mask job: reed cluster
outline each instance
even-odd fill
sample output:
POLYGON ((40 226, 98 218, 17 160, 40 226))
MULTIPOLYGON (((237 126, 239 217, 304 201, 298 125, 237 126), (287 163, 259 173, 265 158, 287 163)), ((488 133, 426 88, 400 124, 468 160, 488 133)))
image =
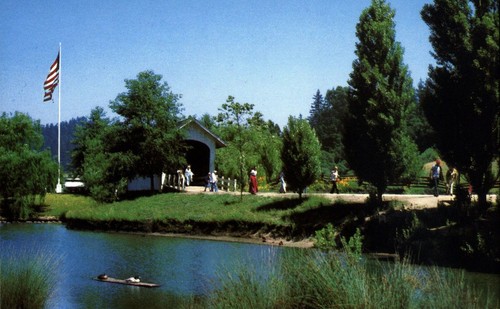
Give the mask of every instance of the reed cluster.
POLYGON ((364 259, 360 255, 350 252, 341 252, 297 249, 282 251, 283 256, 278 265, 266 274, 247 265, 242 266, 237 273, 226 273, 220 277, 220 287, 202 302, 187 304, 187 308, 262 308, 383 308, 387 309, 396 308, 498 308, 498 301, 491 295, 482 294, 479 289, 466 283, 462 271, 432 267, 417 267, 404 260, 391 263, 364 259))
POLYGON ((0 258, 0 308, 28 308, 33 309, 46 307, 48 301, 55 290, 56 282, 56 271, 58 267, 58 259, 52 254, 37 250, 32 250, 23 254, 10 255, 2 251, 0 258))

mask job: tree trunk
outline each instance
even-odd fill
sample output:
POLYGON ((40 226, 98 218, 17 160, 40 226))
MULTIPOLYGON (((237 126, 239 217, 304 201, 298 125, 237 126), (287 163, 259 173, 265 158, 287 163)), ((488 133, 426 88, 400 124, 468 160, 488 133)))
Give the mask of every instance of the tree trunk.
POLYGON ((153 192, 155 191, 154 186, 154 175, 151 175, 150 178, 150 191, 153 192))
POLYGON ((486 190, 482 188, 480 189, 479 189, 477 193, 478 197, 478 205, 479 209, 484 210, 485 210, 488 208, 487 197, 487 190, 486 190))
POLYGON ((385 188, 377 188, 377 193, 376 197, 377 207, 382 207, 383 203, 383 195, 385 191, 385 188))

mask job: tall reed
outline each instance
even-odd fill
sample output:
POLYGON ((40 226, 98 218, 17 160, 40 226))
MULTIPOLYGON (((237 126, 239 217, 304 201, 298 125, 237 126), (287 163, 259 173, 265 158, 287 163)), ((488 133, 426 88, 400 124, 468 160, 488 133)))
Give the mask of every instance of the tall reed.
POLYGON ((27 253, 21 254, 2 254, 0 258, 0 308, 44 308, 55 289, 56 283, 56 271, 59 263, 57 258, 53 254, 29 249, 27 253))
POLYGON ((430 267, 420 267, 410 264, 406 259, 392 263, 366 260, 351 252, 341 252, 295 249, 297 250, 284 250, 279 264, 272 267, 267 275, 253 271, 251 266, 241 267, 239 272, 226 274, 221 277, 221 287, 209 296, 203 307, 214 308, 372 308, 498 308, 498 302, 491 295, 481 294, 478 289, 466 283, 462 271, 430 267))

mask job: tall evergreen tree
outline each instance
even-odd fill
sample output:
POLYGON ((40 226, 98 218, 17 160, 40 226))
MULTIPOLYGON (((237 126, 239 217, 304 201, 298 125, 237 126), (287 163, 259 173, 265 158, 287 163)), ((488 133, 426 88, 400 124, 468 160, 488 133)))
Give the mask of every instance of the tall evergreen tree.
POLYGON ((436 66, 429 67, 429 76, 420 94, 426 116, 438 135, 437 146, 446 161, 457 167, 468 179, 479 198, 480 205, 486 205, 486 194, 493 184, 495 178, 492 174, 492 162, 499 159, 500 129, 499 77, 500 73, 499 62, 499 0, 470 1, 466 0, 435 0, 433 4, 426 4, 421 12, 423 20, 429 25, 431 31, 430 40, 434 50, 433 55, 436 60, 436 66))
POLYGON ((356 54, 357 58, 353 63, 353 71, 350 75, 349 84, 351 88, 349 99, 349 110, 345 128, 344 142, 347 161, 360 180, 369 182, 376 188, 378 201, 382 201, 382 195, 390 183, 405 178, 412 178, 418 169, 417 148, 407 133, 407 117, 410 105, 414 102, 414 92, 407 66, 403 64, 403 50, 399 42, 395 42, 395 25, 393 20, 395 13, 384 0, 372 0, 371 6, 364 10, 356 27, 356 34, 359 40, 356 44, 356 54))
POLYGON ((312 128, 316 129, 316 128, 318 124, 318 119, 320 115, 324 108, 324 99, 319 89, 318 89, 316 93, 313 97, 313 102, 311 103, 310 114, 308 118, 309 124, 310 124, 312 128))
POLYGON ((341 162, 344 158, 344 148, 342 140, 344 132, 344 123, 346 118, 348 103, 348 94, 349 88, 338 86, 327 91, 325 97, 325 108, 320 118, 321 128, 321 133, 317 133, 323 148, 333 154, 336 162, 341 162))
POLYGON ((422 81, 418 84, 416 99, 417 102, 411 110, 410 115, 408 122, 409 129, 409 133, 412 138, 417 144, 420 154, 430 148, 435 148, 436 144, 436 135, 433 128, 429 123, 425 115, 423 107, 419 100, 420 94, 424 87, 422 81))
POLYGON ((281 153, 281 157, 283 165, 283 171, 285 175, 288 188, 292 191, 296 191, 299 195, 301 199, 305 188, 317 180, 320 173, 320 169, 321 165, 320 160, 321 151, 319 142, 315 133, 306 120, 290 116, 287 125, 283 130, 283 144, 281 153))
POLYGON ((343 127, 347 106, 348 87, 344 87, 338 86, 338 87, 327 90, 324 100, 319 91, 319 90, 313 98, 315 100, 311 106, 310 116, 308 119, 311 126, 315 131, 321 145, 322 153, 322 174, 328 174, 334 164, 340 164, 344 166, 346 164, 339 163, 344 161, 344 155, 342 139, 343 133, 343 127))

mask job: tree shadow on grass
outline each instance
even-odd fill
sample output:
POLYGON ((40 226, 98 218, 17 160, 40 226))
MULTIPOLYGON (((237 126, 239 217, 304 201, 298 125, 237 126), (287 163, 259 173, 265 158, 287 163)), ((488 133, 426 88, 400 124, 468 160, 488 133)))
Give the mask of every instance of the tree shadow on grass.
POLYGON ((280 210, 284 210, 293 209, 297 207, 304 202, 309 198, 298 199, 300 198, 296 198, 294 199, 284 199, 260 206, 255 209, 258 211, 263 211, 280 210))
POLYGON ((347 204, 341 203, 336 203, 336 204, 317 207, 303 211, 297 211, 283 218, 284 220, 288 220, 299 226, 321 225, 325 225, 329 223, 340 224, 348 218, 351 219, 356 218, 361 219, 373 212, 373 208, 364 203, 347 204))

